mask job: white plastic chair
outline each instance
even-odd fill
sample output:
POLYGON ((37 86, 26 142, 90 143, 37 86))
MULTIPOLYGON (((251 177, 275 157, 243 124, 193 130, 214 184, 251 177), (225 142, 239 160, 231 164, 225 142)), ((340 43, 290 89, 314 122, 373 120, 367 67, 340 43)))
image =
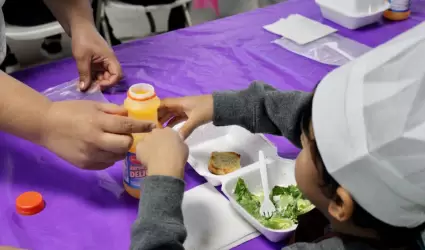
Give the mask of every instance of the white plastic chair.
POLYGON ((109 34, 105 17, 105 8, 107 7, 120 9, 124 11, 129 11, 136 10, 139 12, 146 13, 151 29, 151 33, 156 33, 156 27, 154 19, 151 13, 160 10, 170 10, 176 7, 182 6, 185 16, 187 26, 192 26, 192 20, 188 8, 192 0, 177 0, 176 2, 169 4, 158 5, 146 6, 136 5, 124 3, 116 0, 98 0, 97 12, 95 16, 96 26, 98 30, 102 29, 105 36, 105 40, 111 45, 111 34, 109 34))
POLYGON ((23 26, 17 26, 6 24, 6 31, 5 33, 7 38, 14 40, 33 40, 42 39, 51 36, 59 34, 64 33, 63 27, 56 21, 41 25, 25 27, 23 26))

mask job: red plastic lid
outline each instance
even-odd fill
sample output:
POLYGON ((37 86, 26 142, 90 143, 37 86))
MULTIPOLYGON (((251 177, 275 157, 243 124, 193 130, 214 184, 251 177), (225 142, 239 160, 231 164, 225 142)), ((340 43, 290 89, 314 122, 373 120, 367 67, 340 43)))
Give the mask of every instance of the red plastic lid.
POLYGON ((33 191, 29 191, 31 192, 26 192, 20 195, 16 200, 16 209, 19 214, 24 215, 32 215, 36 214, 40 212, 44 209, 45 205, 45 203, 41 194, 37 192, 33 191))

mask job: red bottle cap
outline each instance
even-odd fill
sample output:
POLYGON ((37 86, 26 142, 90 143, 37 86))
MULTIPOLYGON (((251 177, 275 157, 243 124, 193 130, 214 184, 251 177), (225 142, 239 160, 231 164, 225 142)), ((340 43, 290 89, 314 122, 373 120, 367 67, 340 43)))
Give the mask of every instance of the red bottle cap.
POLYGON ((26 192, 20 195, 16 200, 16 209, 19 214, 24 215, 32 215, 36 214, 40 212, 44 209, 45 205, 45 203, 41 194, 37 192, 33 191, 29 191, 31 192, 26 192))

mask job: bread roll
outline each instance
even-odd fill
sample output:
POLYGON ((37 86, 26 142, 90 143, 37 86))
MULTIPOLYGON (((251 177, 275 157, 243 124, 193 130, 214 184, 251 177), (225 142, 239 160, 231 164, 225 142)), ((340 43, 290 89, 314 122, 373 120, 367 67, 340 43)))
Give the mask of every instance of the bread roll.
POLYGON ((218 175, 223 175, 236 171, 236 170, 241 168, 240 161, 240 155, 234 152, 212 152, 209 162, 209 164, 208 168, 211 173, 218 175))

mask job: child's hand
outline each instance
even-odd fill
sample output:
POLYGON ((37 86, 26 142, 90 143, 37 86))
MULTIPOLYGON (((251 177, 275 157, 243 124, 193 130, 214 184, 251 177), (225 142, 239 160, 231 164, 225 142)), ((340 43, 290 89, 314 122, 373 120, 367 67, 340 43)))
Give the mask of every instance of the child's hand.
POLYGON ((170 128, 165 128, 163 129, 156 129, 141 139, 136 148, 137 159, 147 166, 149 176, 156 175, 160 175, 171 176, 182 179, 184 174, 184 169, 188 156, 188 148, 179 134, 170 128))
POLYGON ((178 131, 185 140, 193 131, 193 130, 202 125, 212 121, 214 109, 213 104, 213 99, 212 95, 205 95, 203 96, 198 96, 178 98, 165 99, 161 101, 161 105, 158 111, 159 119, 162 124, 170 120, 171 121, 167 125, 171 127, 183 121, 187 120, 184 126, 178 131))

